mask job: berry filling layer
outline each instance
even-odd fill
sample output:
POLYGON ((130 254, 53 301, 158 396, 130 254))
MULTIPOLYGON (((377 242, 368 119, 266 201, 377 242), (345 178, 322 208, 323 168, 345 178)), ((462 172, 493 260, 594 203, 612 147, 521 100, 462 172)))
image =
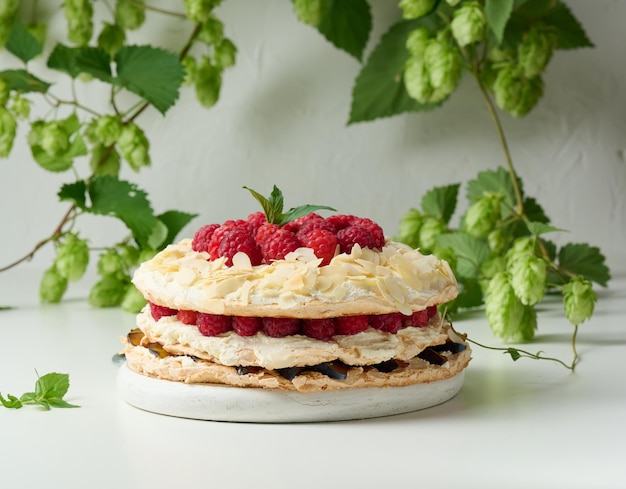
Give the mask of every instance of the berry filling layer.
POLYGON ((409 327, 423 328, 429 325, 430 319, 437 314, 437 306, 430 306, 423 310, 414 312, 410 315, 405 315, 398 312, 378 315, 363 315, 345 316, 334 318, 312 319, 302 319, 278 317, 250 317, 209 314, 194 311, 173 309, 166 306, 162 306, 149 302, 151 317, 157 322, 163 317, 176 316, 177 320, 186 325, 195 325, 203 336, 215 336, 232 331, 240 336, 252 336, 261 331, 266 335, 273 338, 281 338, 294 335, 303 335, 317 340, 328 341, 337 335, 354 335, 362 332, 370 327, 381 332, 395 334, 402 329, 409 327))

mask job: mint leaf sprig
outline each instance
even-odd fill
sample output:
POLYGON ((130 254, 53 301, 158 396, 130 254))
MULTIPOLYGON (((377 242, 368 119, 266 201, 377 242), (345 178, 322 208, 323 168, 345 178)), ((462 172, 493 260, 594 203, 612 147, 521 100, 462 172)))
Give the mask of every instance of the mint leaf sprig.
POLYGON ((0 393, 0 402, 5 408, 14 409, 18 409, 26 405, 38 405, 42 407, 46 410, 53 408, 76 408, 80 406, 69 403, 63 399, 69 388, 69 374, 65 374, 53 372, 38 377, 35 386, 34 392, 27 392, 18 397, 8 394, 6 400, 0 393))

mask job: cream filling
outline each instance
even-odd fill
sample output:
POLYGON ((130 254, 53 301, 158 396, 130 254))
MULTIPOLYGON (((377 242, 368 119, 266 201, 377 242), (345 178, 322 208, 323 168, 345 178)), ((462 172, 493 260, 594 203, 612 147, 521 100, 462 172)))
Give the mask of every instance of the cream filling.
POLYGON ((167 352, 182 355, 191 355, 228 366, 258 366, 268 369, 277 369, 296 366, 316 365, 321 363, 339 360, 349 365, 359 366, 376 364, 393 358, 408 361, 430 345, 444 343, 448 338, 448 324, 437 315, 431 318, 431 326, 421 328, 407 327, 394 334, 386 333, 370 328, 363 332, 354 335, 336 336, 330 341, 320 341, 301 335, 295 335, 282 338, 272 338, 260 332, 250 337, 242 337, 231 331, 214 337, 203 336, 195 326, 182 324, 173 316, 162 317, 159 321, 154 321, 147 306, 137 317, 137 326, 142 329, 149 340, 160 343, 167 352))

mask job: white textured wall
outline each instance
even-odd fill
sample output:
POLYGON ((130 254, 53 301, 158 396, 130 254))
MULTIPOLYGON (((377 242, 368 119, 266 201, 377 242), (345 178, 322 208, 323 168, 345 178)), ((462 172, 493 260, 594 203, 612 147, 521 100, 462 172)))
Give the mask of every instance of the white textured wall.
MULTIPOLYGON (((402 214, 418 204, 422 194, 433 186, 469 180, 482 170, 505 164, 492 125, 476 89, 468 77, 446 106, 429 114, 413 114, 347 127, 351 88, 360 66, 354 59, 330 46, 316 31, 295 21, 289 0, 226 0, 218 11, 239 50, 237 65, 226 73, 221 100, 211 111, 199 108, 188 90, 166 117, 148 110, 138 122, 151 138, 153 167, 139 174, 123 173, 148 191, 157 212, 173 208, 201 214, 183 233, 190 236, 199 225, 243 216, 258 209, 242 184, 268 194, 275 183, 285 192, 287 206, 308 203, 332 205, 342 212, 372 217, 392 235, 402 214)), ((503 116, 513 156, 528 195, 535 196, 556 225, 572 231, 558 241, 590 242, 603 249, 613 270, 626 269, 626 113, 625 2, 618 0, 573 0, 567 1, 597 48, 557 53, 547 71, 545 98, 529 116, 519 121, 503 116)), ((51 175, 35 165, 23 140, 27 128, 21 127, 21 138, 9 160, 0 161, 0 213, 2 232, 0 267, 18 257, 53 230, 67 208, 54 197, 61 183, 70 179, 69 175, 51 175)), ((126 234, 120 224, 106 218, 88 218, 82 226, 94 245, 111 243, 126 234)), ((375 26, 368 49, 399 13, 392 3, 374 1, 375 26)), ((144 39, 156 36, 175 46, 180 32, 172 22, 164 22, 158 32, 147 32, 144 39)), ((95 82, 79 90, 83 96, 102 97, 95 82)), ((30 266, 47 267, 51 252, 46 250, 30 266)), ((6 67, 11 58, 1 53, 0 66, 6 67)), ((61 18, 51 28, 61 28, 61 18)), ((61 80, 56 92, 65 89, 61 80)))

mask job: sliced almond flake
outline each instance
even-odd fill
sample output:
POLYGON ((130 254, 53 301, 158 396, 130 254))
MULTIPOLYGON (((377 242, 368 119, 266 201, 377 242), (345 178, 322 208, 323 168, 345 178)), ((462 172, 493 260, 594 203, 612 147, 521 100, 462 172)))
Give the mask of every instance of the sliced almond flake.
POLYGON ((250 303, 249 299, 250 291, 252 288, 252 282, 248 281, 246 281, 241 285, 240 290, 239 299, 242 303, 246 304, 250 303))
POLYGON ((246 253, 240 252, 236 252, 232 259, 233 268, 240 270, 252 271, 252 265, 249 257, 246 253))
POLYGON ((174 274, 174 281, 180 285, 185 286, 189 286, 197 280, 198 276, 194 270, 190 268, 183 268, 174 274))
POLYGON ((407 302, 406 297, 402 288, 398 283, 396 278, 392 276, 387 276, 383 278, 383 282, 385 283, 386 287, 390 294, 393 298, 396 304, 404 304, 407 302))
POLYGON ((232 277, 225 280, 218 284, 216 288, 216 293, 218 297, 224 297, 229 294, 237 290, 245 280, 245 277, 232 277))
POLYGON ((372 261, 365 260, 361 259, 359 259, 355 261, 362 267, 366 274, 370 275, 371 276, 375 276, 376 274, 377 264, 372 261))

